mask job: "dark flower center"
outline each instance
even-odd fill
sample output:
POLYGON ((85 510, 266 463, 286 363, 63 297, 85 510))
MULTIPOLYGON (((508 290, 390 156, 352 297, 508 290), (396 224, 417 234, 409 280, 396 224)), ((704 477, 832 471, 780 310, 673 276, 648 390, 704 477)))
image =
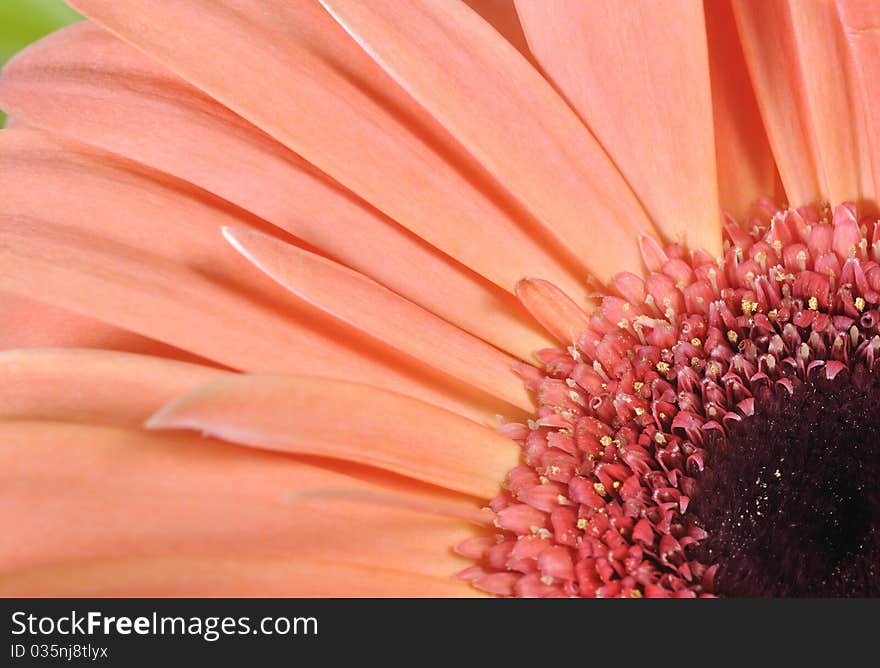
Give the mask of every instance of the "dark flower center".
POLYGON ((726 439, 709 439, 707 451, 713 453, 699 482, 700 492, 692 508, 709 537, 701 547, 705 561, 720 564, 715 577, 715 592, 725 596, 880 596, 880 409, 880 377, 861 368, 828 381, 823 373, 796 388, 793 394, 782 388, 767 388, 756 397, 756 413, 730 429, 726 439))

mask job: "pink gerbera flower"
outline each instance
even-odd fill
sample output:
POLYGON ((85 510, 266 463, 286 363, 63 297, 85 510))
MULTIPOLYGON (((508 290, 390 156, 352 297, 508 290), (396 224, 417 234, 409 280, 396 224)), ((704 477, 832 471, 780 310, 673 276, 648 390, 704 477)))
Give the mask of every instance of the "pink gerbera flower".
POLYGON ((876 200, 880 185, 880 6, 862 1, 684 1, 590 3, 573 0, 301 0, 77 0, 71 4, 91 19, 33 45, 9 64, 0 78, 0 102, 12 121, 0 135, 0 290, 4 290, 0 364, 0 461, 4 538, 0 548, 0 592, 6 595, 619 596, 723 596, 877 595, 880 552, 880 236, 876 200))

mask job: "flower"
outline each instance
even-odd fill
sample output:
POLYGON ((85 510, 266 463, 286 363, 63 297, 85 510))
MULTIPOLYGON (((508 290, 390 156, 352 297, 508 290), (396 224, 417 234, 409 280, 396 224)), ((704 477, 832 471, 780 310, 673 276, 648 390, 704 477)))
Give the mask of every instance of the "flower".
POLYGON ((0 552, 1 591, 8 595, 709 596, 868 595, 878 593, 877 406, 880 396, 880 228, 876 220, 877 160, 877 7, 867 2, 684 2, 471 1, 77 0, 70 4, 93 21, 66 28, 22 52, 1 74, 0 101, 12 120, 0 137, 5 189, 0 208, 0 290, 5 291, 0 421, 6 539, 0 552))

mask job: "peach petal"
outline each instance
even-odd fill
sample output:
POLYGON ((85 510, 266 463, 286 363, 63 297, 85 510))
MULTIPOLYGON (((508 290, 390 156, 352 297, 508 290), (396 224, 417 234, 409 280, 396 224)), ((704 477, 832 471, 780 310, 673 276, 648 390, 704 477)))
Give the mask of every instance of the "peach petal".
POLYGON ((514 0, 463 0, 466 4, 488 22, 518 50, 524 57, 532 59, 532 55, 529 50, 515 4, 514 0))
POLYGON ((703 5, 695 0, 654 0, 650 2, 605 3, 576 0, 518 0, 517 5, 530 47, 544 71, 585 122, 629 183, 659 229, 668 237, 719 255, 721 242, 711 93, 703 5))
POLYGON ((404 598, 476 597, 481 594, 466 583, 456 579, 435 577, 401 571, 316 560, 306 560, 287 557, 272 558, 233 553, 222 558, 207 558, 199 556, 175 556, 76 563, 53 568, 31 569, 8 576, 0 582, 0 595, 7 597, 272 597, 340 598, 354 597, 377 598, 387 597, 404 598))
POLYGON ((817 152, 820 181, 824 198, 831 202, 858 201, 874 197, 871 168, 866 135, 865 109, 871 106, 862 97, 853 63, 834 0, 812 0, 808 2, 790 0, 790 12, 812 132, 817 152))
POLYGON ((496 495, 505 474, 519 462, 519 449, 515 443, 492 430, 455 414, 404 396, 358 384, 314 378, 290 376, 238 376, 191 391, 164 407, 146 425, 153 429, 195 429, 224 440, 287 452, 324 456, 360 462, 445 488, 488 499, 496 495))
POLYGON ((250 371, 289 372, 351 378, 410 393, 483 421, 491 421, 506 406, 421 365, 392 358, 389 350, 342 326, 308 305, 293 303, 288 292, 262 275, 222 239, 222 225, 262 227, 260 221, 239 211, 231 211, 205 193, 93 149, 61 143, 39 132, 20 130, 0 133, 0 167, 5 173, 7 190, 0 203, 0 252, 6 269, 0 277, 0 289, 89 315, 234 368, 250 371), (119 225, 120 212, 125 213, 126 225, 119 225))
POLYGON ((578 281, 560 260, 560 253, 534 238, 530 220, 514 207, 508 195, 487 177, 446 130, 429 116, 354 43, 315 0, 245 0, 233 6, 213 0, 128 0, 123 4, 113 0, 73 0, 71 6, 140 49, 266 132, 341 184, 420 237, 507 290, 527 271, 539 272, 577 294, 578 281))
POLYGON ((69 348, 8 350, 0 352, 0 419, 39 419, 104 424, 138 426, 163 405, 184 392, 229 374, 219 369, 157 357, 122 352, 69 348))
POLYGON ((302 299, 400 351, 474 386, 525 411, 534 411, 535 404, 512 369, 516 360, 383 287, 363 275, 309 252, 254 231, 224 228, 224 234, 234 247, 264 272, 302 299))
POLYGON ((541 279, 525 278, 518 283, 516 289, 517 295, 525 307, 533 316, 540 323, 564 346, 574 345, 580 338, 582 334, 590 330, 589 316, 566 295, 554 285, 541 279))
POLYGON ((638 232, 652 229, 635 197, 607 155, 564 102, 528 62, 472 11, 460 3, 400 2, 393 0, 371 0, 367 2, 320 1, 341 25, 411 95, 449 130, 504 187, 532 213, 541 236, 571 250, 573 260, 585 263, 587 269, 604 281, 618 269, 638 267, 633 241, 638 232))
POLYGON ((159 342, 72 312, 10 293, 0 293, 0 349, 39 347, 73 347, 98 348, 147 354, 170 358, 198 361, 193 355, 159 342))
POLYGON ((818 149, 810 128, 811 121, 807 93, 804 88, 798 57, 798 50, 789 6, 785 0, 768 0, 756 3, 749 0, 733 0, 733 9, 746 61, 768 137, 788 200, 795 206, 813 203, 822 197, 823 192, 818 149))
POLYGON ((471 499, 398 484, 399 495, 438 510, 432 514, 341 500, 322 495, 307 500, 306 495, 333 487, 361 493, 390 493, 382 478, 371 479, 325 469, 273 453, 216 442, 189 435, 151 434, 133 430, 51 422, 1 422, 0 513, 6 531, 0 546, 0 570, 4 575, 28 568, 97 558, 118 559, 177 553, 217 557, 242 549, 266 556, 333 559, 371 566, 397 568, 432 575, 451 575, 465 564, 452 553, 452 546, 475 535, 478 529, 471 523, 440 514, 441 509, 459 513, 477 507, 471 499), (124 463, 126 475, 117 474, 124 463))
POLYGON ((770 197, 777 201, 783 201, 782 186, 749 76, 729 0, 705 0, 707 38, 711 81, 719 197, 722 209, 738 220, 746 220, 752 204, 761 198, 770 197))
MULTIPOLYGON (((853 61, 853 77, 858 93, 863 101, 876 101, 880 95, 880 36, 877 29, 880 24, 880 8, 875 2, 854 0, 836 2, 840 19, 853 61)), ((866 132, 868 140, 864 143, 868 149, 873 181, 872 186, 874 198, 880 197, 880 110, 875 102, 868 102, 864 107, 866 118, 866 132)))
POLYGON ((8 64, 0 76, 0 100, 5 109, 13 110, 33 124, 130 158, 201 187, 257 215, 457 325, 526 360, 533 350, 548 346, 548 339, 526 318, 511 295, 477 276, 481 264, 472 264, 472 270, 446 256, 337 185, 284 146, 198 90, 109 33, 85 21, 58 32, 32 46, 8 64))

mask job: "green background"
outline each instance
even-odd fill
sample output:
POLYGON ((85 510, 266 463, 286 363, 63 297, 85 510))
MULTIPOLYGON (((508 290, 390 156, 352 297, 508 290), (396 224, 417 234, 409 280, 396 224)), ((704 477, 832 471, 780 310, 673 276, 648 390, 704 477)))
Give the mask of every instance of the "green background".
MULTIPOLYGON (((14 54, 32 42, 61 27, 82 18, 60 0, 0 0, 0 66, 14 54)), ((0 125, 5 120, 5 116, 0 110, 0 125)))

